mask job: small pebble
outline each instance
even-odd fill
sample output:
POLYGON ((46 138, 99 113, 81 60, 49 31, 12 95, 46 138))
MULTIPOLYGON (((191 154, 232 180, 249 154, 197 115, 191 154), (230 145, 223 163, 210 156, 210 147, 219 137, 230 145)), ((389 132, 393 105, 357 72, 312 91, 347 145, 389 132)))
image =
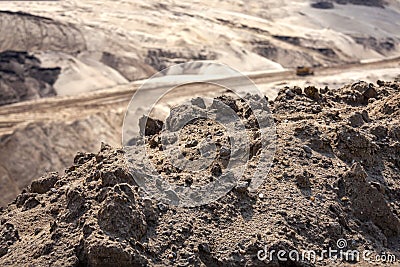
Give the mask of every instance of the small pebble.
POLYGON ((289 89, 288 88, 285 92, 287 97, 292 98, 295 96, 295 93, 289 89))
POLYGON ((345 202, 349 201, 349 198, 345 196, 340 199, 344 202, 345 202))
POLYGON ((158 209, 163 212, 168 210, 168 208, 164 203, 160 202, 157 204, 158 209))
POLYGON ((235 190, 242 193, 246 192, 249 185, 247 181, 241 181, 239 182, 238 182, 235 188, 237 189, 235 190))
POLYGON ((221 157, 226 157, 230 156, 231 152, 231 151, 230 149, 226 147, 223 147, 221 148, 219 153, 221 157))
POLYGON ((312 150, 309 146, 305 145, 302 147, 303 149, 306 153, 310 153, 311 155, 312 151, 312 150))

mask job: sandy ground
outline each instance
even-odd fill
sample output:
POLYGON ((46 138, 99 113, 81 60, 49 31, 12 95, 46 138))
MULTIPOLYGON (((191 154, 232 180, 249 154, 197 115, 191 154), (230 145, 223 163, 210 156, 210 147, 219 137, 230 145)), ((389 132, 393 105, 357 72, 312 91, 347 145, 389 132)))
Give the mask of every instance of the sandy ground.
MULTIPOLYGON (((338 238, 345 238, 353 248, 373 250, 374 255, 384 251, 398 255, 399 233, 398 134, 398 86, 392 84, 376 85, 377 79, 394 80, 400 75, 400 31, 400 2, 389 0, 385 8, 334 4, 334 9, 314 9, 308 1, 243 1, 237 0, 180 2, 176 1, 152 1, 68 0, 38 2, 0 1, 0 51, 11 49, 33 52, 42 62, 42 67, 62 67, 61 73, 54 86, 59 96, 12 104, 0 108, 0 206, 15 200, 9 207, 0 210, 0 261, 2 265, 22 265, 102 266, 113 263, 117 266, 194 264, 211 266, 244 264, 278 266, 280 261, 261 262, 256 259, 257 251, 267 245, 273 249, 317 249, 335 245, 338 238), (208 207, 189 210, 166 206, 137 194, 138 189, 127 170, 121 151, 102 146, 102 151, 97 153, 101 141, 120 147, 122 123, 129 100, 144 80, 162 68, 191 60, 206 60, 195 68, 203 70, 204 80, 227 79, 235 83, 235 78, 220 76, 217 69, 206 69, 209 61, 224 63, 247 74, 271 101, 278 129, 278 147, 273 168, 259 192, 249 194, 244 182, 219 201, 208 207), (315 76, 296 77, 294 68, 299 65, 314 66, 315 76), (376 100, 366 101, 365 91, 371 87, 377 90, 376 100), (58 171, 29 186, 31 181, 49 171, 58 171), (98 154, 79 154, 74 158, 76 151, 92 152, 98 154)), ((211 85, 197 84, 174 90, 158 103, 156 115, 164 118, 173 107, 194 97, 215 97, 228 92, 211 85)), ((144 109, 152 95, 157 93, 165 80, 160 79, 142 100, 144 109)), ((187 81, 191 76, 174 76, 173 82, 187 81)), ((204 182, 208 174, 193 177, 192 182, 204 182)), ((166 164, 159 164, 160 172, 171 171, 166 164)), ((177 179, 177 183, 191 183, 183 176, 177 179)), ((292 262, 288 265, 305 266, 303 262, 292 262)), ((198 138, 192 128, 186 134, 198 138)), ((161 160, 157 148, 153 159, 161 160)), ((218 168, 211 168, 211 175, 218 174, 218 168)), ((334 264, 355 266, 344 261, 334 264)), ((331 265, 328 260, 316 265, 331 265)))
MULTIPOLYGON (((77 150, 95 152, 99 146, 100 142, 106 142, 118 147, 121 143, 122 120, 128 104, 136 89, 144 82, 138 81, 129 84, 82 94, 74 96, 62 96, 18 103, 11 105, 0 107, 0 133, 1 137, 0 148, 2 158, 0 171, 2 182, 3 206, 9 201, 33 179, 41 175, 46 171, 56 171, 63 172, 64 168, 71 163, 72 157, 77 150)), ((380 63, 355 64, 346 67, 316 69, 315 76, 310 76, 305 79, 300 79, 293 71, 273 72, 260 72, 248 73, 250 77, 264 94, 270 99, 275 99, 278 92, 288 86, 299 85, 307 86, 312 84, 321 87, 338 88, 345 82, 355 82, 361 79, 376 83, 377 78, 386 78, 392 80, 400 74, 399 61, 395 59, 380 63)), ((207 84, 193 84, 183 88, 175 89, 163 97, 157 104, 155 112, 160 119, 169 114, 170 108, 193 97, 215 97, 225 92, 226 89, 207 84)), ((143 99, 142 103, 148 103, 152 95, 164 89, 159 80, 154 86, 148 86, 147 99, 143 99)), ((188 77, 183 76, 183 81, 187 81, 188 77)), ((232 78, 233 84, 238 79, 232 78)))
MULTIPOLYGON (((324 10, 312 8, 309 1, 204 1, 185 3, 174 1, 68 1, 46 2, 36 2, 0 1, 0 50, 14 49, 32 52, 41 59, 43 67, 62 67, 61 73, 54 86, 59 96, 0 107, 0 149, 2 157, 0 172, 4 191, 7 195, 1 204, 7 203, 33 179, 48 171, 62 171, 72 161, 71 156, 78 150, 95 152, 102 140, 117 146, 121 141, 121 124, 124 112, 135 89, 148 77, 159 70, 172 64, 198 59, 224 63, 249 75, 268 98, 274 99, 280 89, 294 85, 336 88, 361 79, 372 83, 379 79, 393 80, 399 73, 399 62, 395 60, 389 63, 359 64, 360 60, 379 60, 398 55, 400 50, 398 24, 400 20, 399 4, 392 0, 385 8, 335 4, 333 9, 324 10), (315 66, 315 76, 300 78, 293 73, 297 65, 315 66)), ((221 92, 206 86, 193 86, 187 91, 176 91, 166 97, 159 107, 159 114, 168 114, 170 108, 190 97, 200 95, 213 97, 221 92)), ((189 77, 174 77, 181 81, 189 77)), ((210 73, 205 72, 206 79, 210 78, 210 73)), ((205 62, 200 68, 207 70, 205 62)))
MULTIPOLYGON (((62 174, 50 173, 33 182, 6 208, 0 210, 0 265, 6 266, 168 266, 394 266, 400 263, 399 247, 400 231, 399 206, 400 131, 398 120, 400 109, 400 83, 380 82, 377 86, 358 81, 338 89, 320 89, 310 86, 305 88, 293 87, 280 91, 276 99, 269 102, 276 127, 275 154, 272 162, 264 159, 272 143, 265 142, 260 124, 255 122, 255 114, 266 120, 267 102, 253 95, 239 101, 223 95, 217 99, 232 108, 245 126, 250 138, 250 158, 246 160, 244 173, 231 183, 232 190, 208 204, 194 207, 176 206, 174 202, 163 201, 144 191, 140 181, 147 177, 161 188, 158 178, 180 188, 183 193, 199 186, 216 182, 226 187, 222 176, 228 171, 235 171, 225 162, 235 158, 232 143, 226 142, 229 137, 238 140, 239 133, 223 128, 236 120, 234 116, 225 117, 224 127, 215 122, 198 120, 189 123, 171 143, 179 146, 185 163, 203 162, 199 154, 204 139, 210 138, 215 147, 216 156, 209 167, 203 170, 178 168, 171 164, 171 155, 161 148, 161 136, 171 134, 168 130, 149 132, 143 150, 139 144, 125 150, 103 145, 97 153, 77 153, 71 166, 62 174), (251 190, 251 183, 259 179, 264 182, 255 190, 251 190), (250 102, 259 104, 249 111, 250 102)), ((174 108, 170 122, 174 128, 187 115, 182 105, 174 108)), ((196 110, 205 109, 197 99, 196 110)), ((163 193, 173 196, 171 186, 163 193)), ((186 194, 197 200, 200 195, 186 194)))

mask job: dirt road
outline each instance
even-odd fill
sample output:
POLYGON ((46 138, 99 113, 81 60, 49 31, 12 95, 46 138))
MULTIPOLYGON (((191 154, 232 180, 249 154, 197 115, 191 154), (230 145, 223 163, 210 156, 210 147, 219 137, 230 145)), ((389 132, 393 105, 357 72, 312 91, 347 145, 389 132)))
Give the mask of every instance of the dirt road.
MULTIPOLYGON (((136 90, 143 84, 144 80, 111 88, 73 96, 54 97, 18 103, 0 107, 0 135, 4 135, 10 133, 20 125, 24 125, 31 122, 54 120, 58 120, 66 121, 90 115, 109 108, 118 109, 125 108, 136 90)), ((397 57, 384 60, 354 63, 337 67, 323 68, 315 68, 315 76, 330 76, 337 75, 345 71, 360 71, 372 69, 400 68, 400 57, 397 57)), ((296 80, 300 78, 291 69, 277 72, 258 72, 246 73, 248 77, 254 81, 259 86, 265 84, 274 82, 296 80)), ((216 94, 215 87, 209 84, 194 84, 189 87, 190 90, 179 91, 174 92, 166 97, 173 98, 191 96, 195 93, 200 94, 209 93, 216 94)), ((164 85, 158 84, 148 90, 156 90, 164 85)), ((236 83, 237 77, 229 77, 224 78, 236 83)), ((208 82, 218 83, 219 80, 209 80, 208 82)))

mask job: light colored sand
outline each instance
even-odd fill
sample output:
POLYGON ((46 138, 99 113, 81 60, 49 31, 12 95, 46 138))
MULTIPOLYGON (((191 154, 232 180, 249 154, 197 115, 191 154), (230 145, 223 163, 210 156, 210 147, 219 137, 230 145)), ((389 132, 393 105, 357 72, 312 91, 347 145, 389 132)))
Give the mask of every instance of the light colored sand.
POLYGON ((85 92, 101 89, 101 85, 104 88, 114 87, 120 84, 125 84, 129 81, 115 70, 105 65, 98 61, 88 58, 81 57, 81 59, 59 52, 44 52, 36 54, 41 61, 43 67, 62 67, 63 73, 59 78, 54 85, 58 95, 73 95, 81 93, 83 88, 85 92))
POLYGON ((295 0, 271 1, 248 1, 234 0, 181 2, 173 0, 167 1, 150 1, 138 0, 134 1, 88 0, 68 0, 53 2, 0 2, 0 10, 24 11, 74 25, 81 30, 86 42, 86 51, 71 63, 61 63, 65 68, 57 85, 61 94, 89 91, 122 83, 123 79, 100 61, 103 52, 111 53, 116 56, 123 67, 117 69, 123 77, 145 78, 156 70, 144 66, 148 49, 158 49, 195 56, 200 51, 215 56, 215 60, 245 72, 253 71, 278 70, 283 66, 273 61, 278 61, 282 64, 294 66, 303 64, 307 65, 317 62, 324 64, 337 64, 344 61, 357 61, 362 59, 379 58, 400 54, 400 10, 400 4, 393 0, 389 1, 390 5, 384 9, 380 8, 350 5, 335 5, 335 9, 325 10, 310 8, 310 1, 295 0), (384 51, 356 43, 352 36, 382 39, 391 37, 396 45, 392 51, 384 51), (257 42, 263 44, 270 43, 279 50, 274 59, 268 59, 256 53, 257 42), (301 46, 278 40, 273 35, 297 37, 301 38, 301 46), (329 48, 335 51, 337 58, 331 59, 314 50, 317 48, 329 48))

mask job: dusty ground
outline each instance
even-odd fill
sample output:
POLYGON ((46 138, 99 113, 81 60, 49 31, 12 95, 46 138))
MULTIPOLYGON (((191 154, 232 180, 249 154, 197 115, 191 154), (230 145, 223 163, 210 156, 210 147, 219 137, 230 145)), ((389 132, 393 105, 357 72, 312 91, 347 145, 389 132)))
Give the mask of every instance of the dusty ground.
MULTIPOLYGON (((61 96, 33 101, 23 102, 0 107, 0 165, 1 193, 0 204, 4 206, 15 198, 15 196, 33 180, 48 171, 56 171, 61 172, 73 162, 72 157, 77 151, 96 152, 101 142, 105 142, 118 147, 121 143, 121 132, 124 113, 134 92, 142 83, 140 81, 103 90, 71 96, 61 96)), ((297 84, 304 86, 315 85, 322 88, 326 86, 335 88, 362 78, 372 83, 381 77, 393 80, 399 73, 399 60, 389 60, 388 62, 361 64, 357 64, 346 67, 322 69, 316 69, 315 77, 300 78, 292 71, 272 74, 267 72, 254 73, 249 76, 269 99, 273 99, 277 96, 277 92, 287 86, 293 86, 297 84)), ((175 90, 170 94, 163 98, 162 109, 164 113, 169 111, 172 106, 196 96, 209 97, 215 97, 224 92, 206 84, 188 86, 185 90, 175 90)), ((158 91, 156 89, 149 91, 149 96, 158 91)))
MULTIPOLYGON (((101 140, 116 146, 120 143, 120 130, 123 113, 134 90, 140 85, 141 81, 132 81, 145 78, 163 67, 196 59, 205 59, 224 63, 247 73, 267 96, 272 100, 283 87, 297 85, 337 88, 361 79, 370 82, 380 79, 393 80, 399 73, 399 59, 388 63, 360 64, 371 59, 383 60, 399 55, 399 30, 394 22, 400 19, 400 6, 398 1, 382 1, 378 0, 362 1, 327 1, 329 8, 321 8, 321 4, 313 5, 316 1, 258 1, 246 2, 235 0, 190 2, 190 4, 173 1, 100 1, 94 0, 68 1, 0 1, 0 51, 10 50, 27 51, 39 59, 41 68, 61 68, 61 72, 52 86, 58 97, 0 107, 0 196, 0 205, 6 205, 34 178, 40 176, 47 171, 61 171, 72 163, 72 156, 77 150, 95 153, 101 140), (294 75, 294 67, 299 65, 315 66, 315 77, 299 78, 294 75)), ((22 96, 19 100, 48 95, 46 89, 43 95, 35 93, 22 96)), ((193 87, 191 94, 197 94, 201 89, 193 87)), ((30 88, 38 86, 28 78, 30 88)), ((175 101, 170 101, 164 110, 168 110, 175 101)), ((178 93, 173 96, 179 99, 183 96, 178 93)))
MULTIPOLYGON (((399 232, 399 176, 398 89, 397 84, 375 85, 378 94, 367 101, 363 94, 374 83, 379 79, 392 80, 399 76, 399 35, 400 3, 391 0, 279 1, 205 1, 186 3, 175 2, 69 0, 37 2, 0 1, 0 52, 7 50, 29 51, 41 61, 40 68, 62 70, 56 81, 50 82, 58 96, 0 107, 0 204, 3 208, 0 223, 0 265, 37 266, 57 266, 208 265, 286 265, 282 262, 260 262, 256 253, 266 245, 269 249, 311 249, 334 248, 339 237, 347 240, 348 248, 398 254, 399 232), (104 146, 100 153, 74 155, 77 151, 96 152, 102 140, 117 148, 120 143, 122 118, 129 100, 142 79, 167 66, 194 59, 216 60, 246 72, 269 98, 275 115, 278 134, 278 147, 272 171, 268 175, 256 173, 267 180, 256 194, 246 192, 251 166, 237 187, 226 196, 208 206, 188 209, 171 207, 145 197, 129 173, 123 152, 104 146), (298 78, 292 69, 299 65, 316 66, 314 77, 298 78), (306 97, 295 85, 323 88, 319 99, 310 87, 306 97), (60 174, 49 174, 20 193, 36 178, 50 170, 60 174), (335 90, 345 84, 352 84, 361 79, 367 82, 335 90), (382 60, 393 57, 390 61, 364 63, 370 59, 382 60)), ((200 175, 195 176, 170 167, 154 144, 149 148, 159 171, 172 183, 191 187, 214 181, 226 170, 227 141, 220 140, 217 160, 200 175)), ((188 128, 180 141, 187 158, 197 159, 199 140, 221 133, 218 126, 199 121, 188 128), (206 131, 196 132, 199 126, 206 131)), ((162 109, 166 111, 186 97, 204 96, 215 97, 223 93, 203 85, 191 87, 188 92, 176 92, 168 97, 162 109)), ((44 96, 34 92, 28 97, 23 94, 22 100, 44 96)), ((325 259, 314 265, 335 264, 325 259)), ((310 264, 302 262, 290 262, 288 266, 310 264)), ((250 165, 258 164, 255 152, 250 165)))
MULTIPOLYGON (((300 261, 282 262, 277 259, 261 261, 257 259, 257 252, 266 246, 270 250, 315 250, 319 253, 329 247, 335 250, 337 240, 344 238, 347 242, 346 250, 369 250, 375 255, 383 253, 396 255, 399 260, 400 221, 398 212, 400 203, 399 187, 400 149, 399 120, 400 84, 395 82, 372 84, 360 82, 336 89, 308 87, 304 88, 292 87, 281 90, 275 100, 270 102, 277 129, 276 152, 270 173, 253 173, 250 163, 243 180, 250 175, 263 176, 265 181, 256 193, 249 193, 244 184, 239 184, 230 193, 209 205, 193 208, 180 208, 166 205, 145 196, 133 178, 141 171, 138 169, 130 175, 124 152, 104 145, 98 154, 77 153, 72 166, 63 174, 49 174, 34 182, 6 208, 1 211, 1 265, 38 266, 135 266, 143 265, 160 266, 227 266, 315 266, 332 265, 366 266, 375 264, 364 262, 354 263, 343 260, 331 261, 327 259, 313 263, 300 261)), ((194 148, 203 136, 190 131, 190 141, 189 148, 194 148)), ((160 150, 153 145, 148 155, 158 157, 160 150)), ((166 178, 175 176, 174 169, 164 173, 166 178)), ((237 112, 239 116, 243 111, 239 100, 237 112)), ((210 169, 209 176, 219 177, 210 169)), ((260 152, 256 152, 252 160, 256 160, 260 152)), ((226 103, 232 103, 231 99, 224 97, 226 103)), ((206 127, 215 127, 207 122, 206 127)), ((374 263, 381 266, 388 263, 374 263)))

